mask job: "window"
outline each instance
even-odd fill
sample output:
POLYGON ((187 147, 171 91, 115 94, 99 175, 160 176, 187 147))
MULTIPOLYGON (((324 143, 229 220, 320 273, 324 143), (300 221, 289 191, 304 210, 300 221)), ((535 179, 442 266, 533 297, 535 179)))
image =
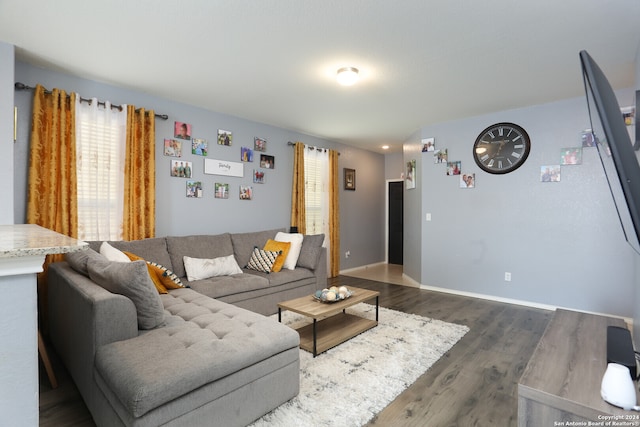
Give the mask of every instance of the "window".
POLYGON ((98 105, 97 99, 93 99, 91 103, 80 101, 77 96, 76 107, 76 139, 78 214, 78 237, 82 240, 121 240, 123 233, 124 173, 126 138, 126 108, 112 109, 108 101, 104 107, 98 105))
POLYGON ((329 169, 328 164, 328 154, 325 150, 314 148, 306 148, 304 169, 305 173, 305 200, 306 222, 306 233, 310 235, 324 233, 328 236, 328 207, 329 203, 328 174, 329 169))

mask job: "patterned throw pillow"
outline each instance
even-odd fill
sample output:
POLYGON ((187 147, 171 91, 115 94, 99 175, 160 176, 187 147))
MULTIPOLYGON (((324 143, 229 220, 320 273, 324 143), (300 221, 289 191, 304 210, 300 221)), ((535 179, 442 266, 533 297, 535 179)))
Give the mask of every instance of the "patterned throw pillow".
POLYGON ((155 270, 158 277, 164 286, 168 289, 176 289, 188 287, 181 282, 180 278, 175 275, 172 271, 161 265, 151 261, 146 261, 148 265, 152 266, 155 270))
POLYGON ((261 249, 255 246, 252 255, 246 267, 246 268, 257 271, 265 273, 270 273, 277 258, 281 253, 283 251, 269 251, 261 249))

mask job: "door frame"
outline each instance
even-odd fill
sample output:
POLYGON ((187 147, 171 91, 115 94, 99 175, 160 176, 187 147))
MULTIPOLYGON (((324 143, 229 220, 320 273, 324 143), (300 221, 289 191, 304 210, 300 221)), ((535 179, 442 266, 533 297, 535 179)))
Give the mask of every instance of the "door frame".
MULTIPOLYGON (((389 233, 389 223, 388 225, 389 219, 389 182, 404 182, 404 179, 387 179, 385 182, 385 263, 389 264, 388 263, 388 255, 389 233)), ((404 186, 403 189, 404 191, 404 186)))

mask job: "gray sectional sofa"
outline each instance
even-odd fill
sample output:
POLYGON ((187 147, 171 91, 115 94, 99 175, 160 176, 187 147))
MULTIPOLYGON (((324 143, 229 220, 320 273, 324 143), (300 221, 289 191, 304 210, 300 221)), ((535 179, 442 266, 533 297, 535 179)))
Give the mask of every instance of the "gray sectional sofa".
POLYGON ((246 266, 255 246, 261 248, 282 229, 257 232, 215 235, 175 236, 128 242, 108 242, 113 247, 145 259, 124 264, 110 261, 98 253, 102 242, 90 242, 90 250, 67 255, 67 261, 51 264, 48 274, 49 325, 51 342, 69 371, 97 425, 102 426, 242 426, 251 422, 297 395, 299 388, 299 336, 295 331, 266 316, 277 312, 277 302, 313 293, 326 286, 326 252, 322 245, 323 236, 305 236, 295 269, 268 274, 242 268, 242 273, 188 281, 183 257, 211 259, 232 256, 240 267, 246 266), (152 285, 146 260, 174 271, 184 285, 160 295, 152 285))

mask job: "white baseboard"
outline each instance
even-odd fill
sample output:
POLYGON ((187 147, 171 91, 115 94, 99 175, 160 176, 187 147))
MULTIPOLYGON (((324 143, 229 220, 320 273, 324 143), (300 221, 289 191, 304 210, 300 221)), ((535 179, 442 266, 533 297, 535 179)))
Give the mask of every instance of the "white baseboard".
POLYGON ((622 319, 631 327, 633 327, 633 319, 626 317, 612 314, 588 311, 572 308, 539 303, 529 301, 507 298, 500 297, 489 295, 470 292, 454 290, 446 288, 424 285, 419 285, 420 289, 457 295, 505 303, 552 311, 559 309, 562 309, 609 317, 622 319))
MULTIPOLYGON (((493 301, 552 311, 559 309, 569 310, 621 319, 625 321, 633 329, 633 319, 627 317, 605 313, 595 312, 568 307, 558 306, 533 302, 529 301, 507 298, 484 294, 455 290, 433 286, 423 285, 404 273, 402 273, 404 280, 421 289, 432 291, 493 301)), ((354 271, 387 264, 385 261, 339 271, 339 274, 345 274, 354 271)))

